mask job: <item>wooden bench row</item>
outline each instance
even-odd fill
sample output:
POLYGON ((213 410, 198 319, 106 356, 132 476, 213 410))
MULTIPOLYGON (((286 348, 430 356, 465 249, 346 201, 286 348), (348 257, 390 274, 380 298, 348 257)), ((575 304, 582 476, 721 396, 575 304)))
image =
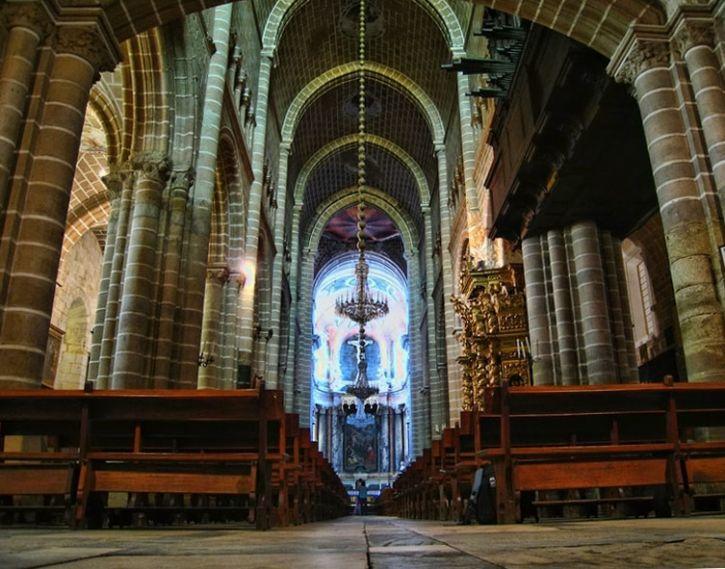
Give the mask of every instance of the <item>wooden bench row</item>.
POLYGON ((506 384, 487 390, 485 409, 462 413, 459 425, 445 430, 441 439, 435 441, 396 480, 393 493, 384 497, 382 510, 405 517, 460 520, 464 514, 476 470, 484 468, 488 489, 477 494, 480 503, 471 505, 483 520, 509 523, 544 513, 593 516, 627 512, 643 516, 654 510, 657 515, 686 515, 708 500, 719 509, 725 477, 725 384, 675 384, 669 383, 563 387, 510 387, 506 384), (485 503, 488 498, 491 504, 488 513, 485 503))
POLYGON ((311 439, 309 429, 300 427, 298 416, 284 412, 282 391, 266 390, 262 384, 258 388, 229 391, 196 390, 92 391, 0 391, 0 522, 45 522, 60 518, 73 527, 101 527, 105 525, 135 525, 215 521, 250 521, 259 529, 330 518, 347 513, 347 494, 337 475, 311 439))

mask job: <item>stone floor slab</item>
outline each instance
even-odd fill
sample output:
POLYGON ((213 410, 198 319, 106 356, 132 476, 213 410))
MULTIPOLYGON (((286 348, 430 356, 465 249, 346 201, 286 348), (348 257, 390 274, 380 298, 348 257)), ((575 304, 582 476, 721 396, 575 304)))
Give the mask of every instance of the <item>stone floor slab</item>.
POLYGON ((0 529, 0 569, 183 569, 187 567, 258 569, 392 569, 413 567, 417 569, 552 568, 609 567, 620 569, 640 567, 725 567, 725 517, 564 522, 499 526, 459 526, 452 523, 404 520, 378 517, 351 517, 335 521, 259 532, 246 528, 211 527, 85 531, 40 528, 0 529))

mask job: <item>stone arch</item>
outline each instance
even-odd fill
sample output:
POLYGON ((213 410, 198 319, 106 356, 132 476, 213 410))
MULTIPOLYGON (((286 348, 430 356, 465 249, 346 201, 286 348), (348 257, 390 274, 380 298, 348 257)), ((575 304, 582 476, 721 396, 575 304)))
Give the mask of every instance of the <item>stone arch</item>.
POLYGON ((108 164, 116 164, 120 157, 123 133, 121 118, 121 112, 118 106, 115 96, 111 93, 108 85, 102 77, 100 81, 96 83, 90 93, 89 106, 95 113, 98 117, 104 128, 106 136, 107 146, 106 150, 108 164))
POLYGON ((171 114, 169 106, 170 91, 166 71, 165 43, 160 29, 154 29, 133 37, 122 46, 124 63, 122 68, 123 82, 123 140, 120 158, 124 162, 136 153, 155 151, 165 155, 169 147, 171 114))
MULTIPOLYGON (((607 57, 611 58, 628 29, 634 24, 659 25, 667 21, 662 0, 588 0, 567 6, 559 0, 477 0, 480 4, 521 17, 566 35, 594 49, 607 57)), ((228 0, 207 0, 202 4, 195 0, 118 0, 105 8, 108 19, 118 41, 122 42, 151 28, 162 25, 200 10, 228 3, 228 0)), ((435 0, 435 4, 448 15, 445 0, 435 0)))
MULTIPOLYGON (((434 144, 442 144, 445 137, 445 130, 439 110, 424 90, 417 84, 404 74, 379 63, 367 61, 364 68, 367 73, 380 77, 387 82, 391 82, 402 89, 419 107, 429 125, 434 144)), ((350 62, 331 69, 312 80, 303 88, 290 105, 286 113, 281 133, 282 141, 292 142, 297 125, 307 106, 330 84, 345 77, 359 72, 359 64, 355 62, 350 62)))
MULTIPOLYGON (((307 182, 317 166, 329 156, 357 144, 357 135, 351 134, 334 140, 318 150, 305 164, 299 174, 295 185, 294 198, 294 203, 302 203, 307 182)), ((430 199, 430 189, 424 173, 420 166, 406 151, 388 139, 376 135, 366 134, 366 140, 369 144, 379 147, 395 156, 408 168, 415 179, 418 186, 421 203, 427 203, 430 199)))
MULTIPOLYGON (((465 37, 459 21, 446 0, 411 0, 422 8, 434 20, 444 36, 449 47, 453 50, 462 50, 465 43, 465 37)), ((262 39, 263 48, 274 49, 277 45, 286 25, 292 20, 297 9, 304 3, 297 0, 278 0, 267 19, 262 39)))
MULTIPOLYGON (((391 196, 380 189, 367 186, 364 195, 366 202, 379 208, 389 215, 400 231, 407 252, 414 251, 418 242, 418 231, 409 215, 404 211, 400 203, 391 196)), ((314 220, 303 239, 304 249, 311 250, 317 250, 325 226, 331 217, 340 210, 358 203, 359 197, 356 188, 346 188, 332 195, 317 208, 314 220)))
POLYGON ((241 260, 244 248, 246 236, 246 213, 248 209, 249 193, 244 191, 241 171, 238 157, 240 153, 234 137, 229 129, 223 128, 220 134, 217 169, 217 176, 221 184, 226 190, 228 197, 229 248, 228 255, 229 259, 241 260))
POLYGON ((228 189, 222 182, 218 164, 217 169, 211 212, 211 226, 208 256, 208 265, 221 265, 227 263, 229 255, 229 242, 230 238, 229 223, 229 210, 228 189))

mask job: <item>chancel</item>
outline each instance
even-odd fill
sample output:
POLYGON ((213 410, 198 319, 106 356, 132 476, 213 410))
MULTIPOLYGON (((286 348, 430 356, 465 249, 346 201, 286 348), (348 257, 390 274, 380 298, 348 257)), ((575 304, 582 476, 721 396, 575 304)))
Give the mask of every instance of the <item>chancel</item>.
POLYGON ((177 566, 330 567, 718 566, 725 549, 725 0, 0 0, 0 567, 144 567, 177 566))

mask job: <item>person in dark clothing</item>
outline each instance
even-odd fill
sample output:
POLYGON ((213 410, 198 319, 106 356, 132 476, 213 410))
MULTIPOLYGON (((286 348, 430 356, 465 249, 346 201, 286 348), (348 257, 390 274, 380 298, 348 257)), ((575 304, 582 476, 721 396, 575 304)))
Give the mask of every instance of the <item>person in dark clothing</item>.
POLYGON ((366 515, 367 507, 367 490, 365 481, 363 479, 359 479, 357 484, 358 490, 357 502, 358 506, 357 508, 359 515, 366 515))

